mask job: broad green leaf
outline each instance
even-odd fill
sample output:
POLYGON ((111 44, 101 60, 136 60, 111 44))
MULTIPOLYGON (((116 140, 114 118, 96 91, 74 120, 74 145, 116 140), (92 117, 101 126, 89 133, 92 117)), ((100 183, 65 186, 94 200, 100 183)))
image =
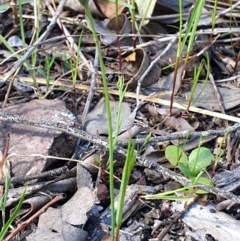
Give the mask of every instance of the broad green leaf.
POLYGON ((208 148, 203 147, 199 147, 201 148, 194 149, 189 156, 189 169, 192 175, 192 176, 196 176, 199 172, 205 170, 211 163, 213 156, 211 152, 208 148))
MULTIPOLYGON (((153 11, 156 3, 156 0, 142 1, 144 0, 135 0, 136 5, 137 3, 138 10, 140 17, 144 19, 152 16, 153 11)), ((149 21, 150 20, 145 20, 143 25, 146 25, 149 21)))
POLYGON ((188 165, 188 159, 186 155, 183 150, 176 146, 171 145, 166 148, 165 153, 166 157, 173 166, 177 166, 180 163, 184 163, 182 164, 188 165))

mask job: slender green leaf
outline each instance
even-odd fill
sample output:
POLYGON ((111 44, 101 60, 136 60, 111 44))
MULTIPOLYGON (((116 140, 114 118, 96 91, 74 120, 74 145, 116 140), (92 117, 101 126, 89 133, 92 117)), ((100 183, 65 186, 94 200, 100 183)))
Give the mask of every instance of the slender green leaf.
POLYGON ((5 225, 6 217, 6 211, 5 213, 7 199, 10 186, 10 174, 8 173, 6 173, 5 179, 4 192, 3 196, 0 199, 0 208, 2 215, 2 223, 3 227, 5 225))
POLYGON ((12 222, 13 222, 20 210, 25 197, 26 189, 25 189, 23 193, 24 194, 22 194, 17 206, 12 214, 6 223, 3 227, 0 233, 0 240, 4 240, 3 239, 7 232, 12 222))
POLYGON ((131 140, 129 137, 127 153, 126 158, 125 164, 123 169, 122 180, 120 188, 119 198, 117 211, 116 218, 116 224, 118 229, 120 228, 122 220, 123 208, 124 204, 124 200, 127 187, 131 173, 132 170, 134 166, 135 161, 134 148, 134 142, 133 144, 131 140))
POLYGON ((149 199, 147 200, 158 199, 162 199, 173 200, 177 200, 188 201, 192 199, 192 197, 184 197, 172 196, 172 194, 178 193, 180 192, 187 191, 195 186, 188 186, 186 187, 185 187, 169 191, 157 194, 149 195, 142 196, 142 198, 149 199))
MULTIPOLYGON (((1 34, 0 35, 0 42, 2 42, 5 46, 13 55, 13 57, 16 57, 19 61, 20 57, 15 51, 9 44, 1 34)), ((28 69, 29 69, 29 68, 26 62, 25 61, 23 65, 28 69)))
POLYGON ((162 196, 159 198, 145 198, 150 200, 151 199, 155 200, 153 199, 156 199, 168 200, 173 201, 190 201, 194 198, 190 197, 186 197, 176 196, 162 196))

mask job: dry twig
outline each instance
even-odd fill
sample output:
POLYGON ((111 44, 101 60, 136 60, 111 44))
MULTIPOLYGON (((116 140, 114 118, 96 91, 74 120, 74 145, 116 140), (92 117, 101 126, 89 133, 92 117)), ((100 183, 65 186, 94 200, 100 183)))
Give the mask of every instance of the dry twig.
MULTIPOLYGON (((33 120, 28 119, 30 118, 26 118, 16 115, 12 115, 0 112, 0 121, 5 121, 9 122, 25 124, 26 125, 30 125, 42 128, 57 130, 83 139, 91 142, 99 146, 102 146, 106 148, 109 146, 107 141, 99 137, 91 135, 80 129, 80 126, 66 124, 60 123, 51 123, 40 120, 41 121, 33 120)), ((189 186, 192 184, 191 181, 181 175, 170 170, 149 159, 149 160, 145 158, 140 155, 136 154, 137 165, 145 167, 151 169, 151 168, 160 173, 165 177, 169 177, 178 182, 184 186, 189 186)), ((237 196, 229 192, 224 191, 218 188, 215 188, 204 185, 199 184, 197 187, 208 192, 221 196, 230 200, 237 203, 240 203, 240 197, 237 196)), ((212 131, 198 132, 199 136, 203 134, 218 133, 223 135, 228 133, 233 132, 240 128, 240 122, 231 127, 227 128, 221 132, 217 131, 212 131)), ((115 150, 121 153, 126 154, 126 149, 125 149, 118 145, 115 150)), ((181 137, 185 136, 190 133, 184 132, 181 137)), ((175 136, 178 138, 180 136, 175 136)))

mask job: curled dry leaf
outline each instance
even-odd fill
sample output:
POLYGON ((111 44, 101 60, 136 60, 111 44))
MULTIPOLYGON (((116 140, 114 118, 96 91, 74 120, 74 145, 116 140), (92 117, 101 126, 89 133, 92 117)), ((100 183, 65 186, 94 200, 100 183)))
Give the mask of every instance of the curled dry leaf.
MULTIPOLYGON (((161 67, 165 67, 169 65, 175 64, 176 63, 176 59, 178 46, 177 44, 173 44, 169 50, 159 59, 158 63, 161 67)), ((157 47, 157 51, 156 56, 160 55, 166 48, 168 44, 169 43, 159 43, 155 46, 157 47)), ((181 56, 181 58, 184 58, 186 56, 187 52, 187 48, 188 47, 184 46, 181 56)), ((173 67, 172 69, 174 69, 173 67)))
POLYGON ((100 160, 100 153, 98 152, 88 156, 82 160, 81 165, 83 165, 92 175, 97 173, 98 172, 98 168, 96 167, 100 164, 98 164, 98 160, 100 160))
POLYGON ((116 24, 116 19, 115 17, 110 20, 109 21, 106 26, 102 26, 102 28, 97 27, 99 28, 95 31, 98 31, 100 34, 101 40, 104 44, 116 46, 119 44, 121 45, 119 46, 131 46, 132 39, 133 38, 128 36, 131 32, 131 24, 129 20, 125 14, 120 14, 118 17, 118 33, 120 36, 118 40, 116 30, 117 29, 116 24))
MULTIPOLYGON (((63 180, 59 181, 48 186, 46 189, 48 191, 48 195, 45 195, 45 193, 37 193, 39 194, 25 199, 23 203, 25 207, 22 207, 21 212, 19 212, 17 216, 18 222, 20 222, 24 220, 31 215, 32 215, 45 205, 52 199, 56 196, 56 193, 60 193, 73 191, 74 193, 77 189, 76 180, 75 176, 74 178, 70 178, 63 180)), ((10 191, 8 197, 10 197, 13 189, 10 189, 10 191)), ((10 209, 12 214, 15 208, 14 209, 10 209)))
MULTIPOLYGON (((112 18, 116 16, 116 4, 112 2, 104 0, 96 0, 96 3, 100 9, 103 15, 107 17, 108 18, 112 18)), ((123 11, 125 7, 123 5, 119 4, 118 8, 118 12, 117 14, 123 13, 121 12, 123 11)), ((127 0, 122 0, 122 2, 127 2, 127 0)))
POLYGON ((13 48, 26 47, 28 46, 24 46, 23 42, 18 36, 14 35, 10 37, 7 42, 8 42, 8 44, 13 48))
POLYGON ((233 202, 230 200, 225 200, 219 203, 215 206, 216 210, 221 211, 225 209, 229 209, 229 206, 230 208, 233 204, 234 206, 234 202, 233 202))
MULTIPOLYGON (((149 66, 151 62, 151 59, 143 49, 139 48, 140 49, 135 49, 130 55, 126 56, 122 64, 122 71, 125 76, 125 79, 131 78, 130 79, 127 83, 128 87, 128 89, 134 89, 137 87, 138 81, 145 72, 149 66)), ((143 80, 141 84, 141 87, 146 87, 151 85, 157 82, 160 76, 161 72, 161 69, 156 63, 147 75, 143 80)))

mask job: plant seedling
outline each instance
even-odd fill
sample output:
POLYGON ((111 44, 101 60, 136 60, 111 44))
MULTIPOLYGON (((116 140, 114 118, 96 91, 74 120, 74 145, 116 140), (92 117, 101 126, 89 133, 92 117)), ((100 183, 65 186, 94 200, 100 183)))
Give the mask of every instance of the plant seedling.
POLYGON ((0 199, 0 209, 2 213, 2 220, 3 224, 0 230, 0 240, 3 240, 6 234, 9 230, 11 227, 12 222, 13 222, 20 210, 25 197, 26 192, 26 188, 24 191, 21 196, 19 201, 15 209, 11 215, 8 220, 5 220, 5 213, 7 201, 8 192, 10 187, 10 177, 8 173, 5 178, 5 190, 3 195, 0 199))
MULTIPOLYGON (((212 154, 208 148, 198 146, 200 147, 194 149, 188 157, 183 150, 177 146, 171 145, 166 148, 165 153, 166 157, 173 166, 177 166, 181 171, 184 175, 192 181, 192 185, 173 190, 157 194, 141 196, 141 198, 150 199, 160 199, 180 201, 191 201, 194 196, 189 194, 195 187, 197 183, 206 184, 204 185, 213 186, 211 181, 207 178, 203 177, 202 176, 206 169, 211 163, 213 158, 212 154), (180 193, 184 196, 177 196, 172 194, 180 193)), ((198 190, 194 192, 197 194, 206 194, 206 191, 198 190)))
POLYGON ((44 79, 45 77, 47 89, 48 92, 50 84, 51 79, 50 75, 51 69, 54 63, 55 57, 54 53, 52 56, 46 55, 46 61, 45 59, 44 70, 46 71, 44 71, 41 69, 37 69, 37 71, 44 79))
POLYGON ((123 209, 124 205, 124 201, 127 188, 131 173, 132 170, 134 166, 135 160, 134 148, 134 144, 131 140, 131 138, 129 138, 126 159, 124 166, 123 172, 122 179, 119 196, 119 202, 116 214, 116 232, 115 241, 118 241, 119 233, 122 222, 123 209))
MULTIPOLYGON (((210 186, 212 186, 212 185, 211 181, 207 178, 201 176, 205 171, 207 167, 211 164, 213 157, 212 153, 211 152, 208 148, 202 147, 199 146, 198 148, 194 149, 188 157, 187 156, 181 148, 177 146, 176 146, 171 145, 167 147, 165 151, 166 157, 173 166, 177 166, 184 175, 192 181, 192 182, 194 186, 197 182, 203 184, 210 186)), ((199 190, 196 192, 199 194, 203 194, 203 191, 199 190)))

